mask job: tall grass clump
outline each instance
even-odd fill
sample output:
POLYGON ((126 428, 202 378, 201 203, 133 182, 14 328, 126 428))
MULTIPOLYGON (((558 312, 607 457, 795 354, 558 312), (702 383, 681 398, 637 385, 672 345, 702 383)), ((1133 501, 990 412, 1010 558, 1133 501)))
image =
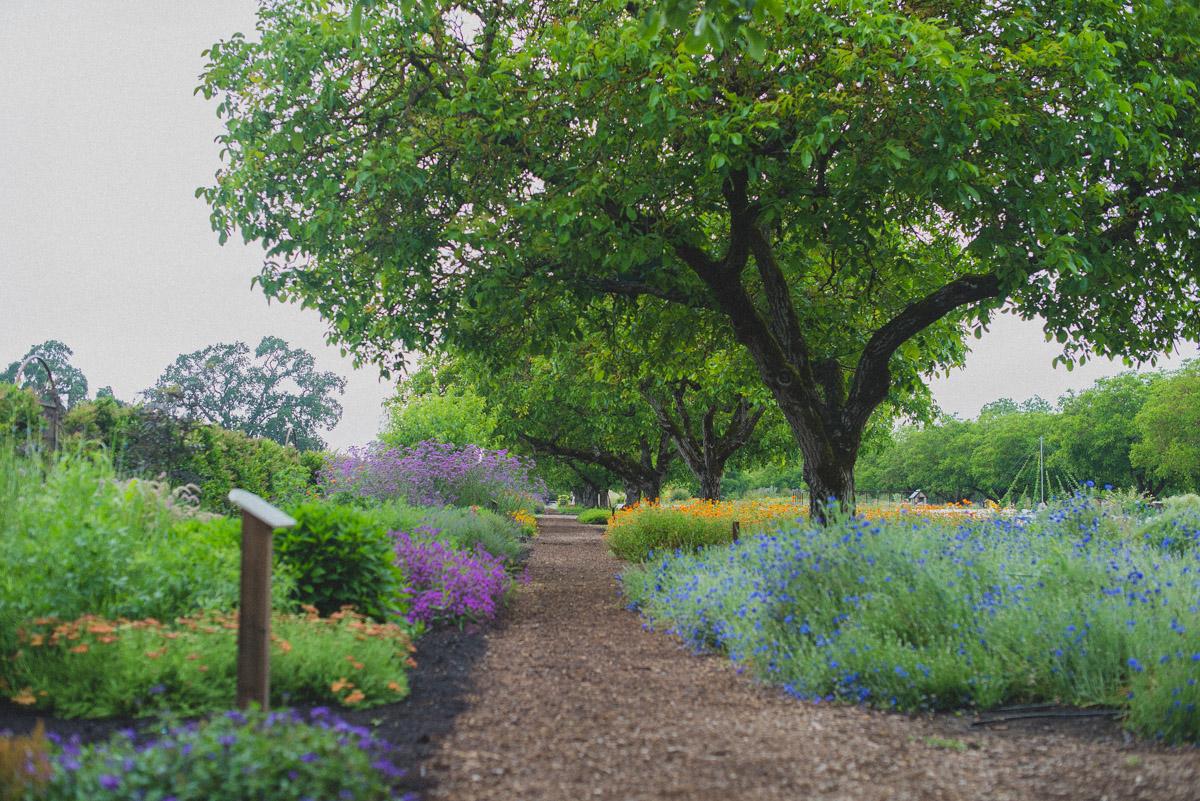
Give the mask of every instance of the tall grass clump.
POLYGON ((951 527, 927 522, 852 519, 824 529, 805 526, 744 537, 738 545, 685 553, 664 553, 624 576, 624 591, 654 625, 672 630, 696 647, 723 651, 761 677, 802 698, 862 703, 883 708, 933 710, 990 707, 1003 702, 1050 700, 1118 708, 1130 729, 1171 742, 1200 742, 1200 550, 1173 552, 1107 525, 1102 515, 1090 517, 1087 500, 1074 499, 1027 524, 996 518, 951 527))

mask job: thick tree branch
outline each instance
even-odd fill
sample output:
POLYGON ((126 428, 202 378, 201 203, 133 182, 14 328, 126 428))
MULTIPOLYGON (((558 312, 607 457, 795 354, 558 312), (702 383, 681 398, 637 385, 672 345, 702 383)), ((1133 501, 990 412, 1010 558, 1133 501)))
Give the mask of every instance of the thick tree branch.
POLYGON ((873 410, 882 402, 890 388, 891 378, 888 362, 893 354, 902 344, 952 311, 968 304, 997 297, 1001 291, 999 278, 994 274, 969 274, 954 280, 906 307, 902 312, 874 333, 863 350, 854 374, 842 416, 843 429, 850 431, 861 431, 873 410))

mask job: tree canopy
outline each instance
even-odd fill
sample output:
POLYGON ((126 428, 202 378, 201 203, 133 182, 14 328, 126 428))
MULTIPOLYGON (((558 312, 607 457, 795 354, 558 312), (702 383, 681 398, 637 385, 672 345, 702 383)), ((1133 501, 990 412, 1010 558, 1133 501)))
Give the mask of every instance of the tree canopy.
MULTIPOLYGON (((21 363, 30 357, 37 356, 44 360, 50 369, 54 386, 67 408, 72 408, 87 397, 89 388, 87 379, 80 369, 69 363, 74 350, 56 340, 49 340, 31 348, 22 358, 11 363, 0 375, 0 383, 15 383, 21 363)), ((50 384, 44 366, 36 360, 27 365, 23 374, 22 389, 34 389, 39 394, 46 391, 50 384)))
MULTIPOLYGON (((461 307, 502 320, 554 298, 655 297, 689 311, 717 314, 747 353, 795 434, 812 496, 853 506, 853 469, 870 416, 888 399, 920 394, 924 375, 959 363, 964 325, 982 325, 1006 302, 1026 316, 1041 315, 1070 362, 1097 353, 1149 358, 1183 337, 1200 338, 1197 283, 1200 199, 1199 18, 1192 4, 1161 0, 1024 3, 937 0, 904 6, 860 0, 775 0, 743 30, 725 14, 743 4, 689 4, 498 2, 485 8, 451 2, 374 2, 366 12, 323 0, 282 0, 261 8, 258 42, 239 35, 211 47, 201 91, 220 98, 225 165, 206 191, 216 230, 264 242, 270 255, 258 280, 266 294, 315 306, 331 321, 333 338, 387 367, 398 349, 468 335, 454 326, 461 307)), ((569 319, 545 337, 570 336, 569 319)))
POLYGON ((266 336, 252 353, 245 343, 219 343, 179 357, 163 373, 147 396, 167 395, 175 407, 183 409, 188 415, 221 427, 284 444, 289 441, 301 450, 317 450, 325 446, 317 431, 333 427, 340 420, 342 408, 334 396, 344 393, 346 380, 333 373, 316 371, 314 357, 302 348, 291 349, 281 338, 266 336))

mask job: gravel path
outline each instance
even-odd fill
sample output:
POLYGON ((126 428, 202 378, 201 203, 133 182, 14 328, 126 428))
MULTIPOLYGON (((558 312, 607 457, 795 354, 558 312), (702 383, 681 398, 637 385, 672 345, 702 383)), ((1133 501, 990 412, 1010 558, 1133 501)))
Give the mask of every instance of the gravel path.
POLYGON ((915 718, 849 707, 831 707, 796 701, 776 689, 754 685, 721 657, 693 657, 673 637, 644 630, 637 616, 623 608, 615 577, 623 565, 605 551, 599 528, 545 516, 529 564, 531 578, 473 668, 462 711, 426 753, 418 768, 425 799, 710 799, 728 801, 747 799, 1200 799, 1200 750, 1164 748, 1130 740, 1111 722, 1093 719, 1038 721, 1000 731, 970 728, 968 717, 941 716, 915 718))

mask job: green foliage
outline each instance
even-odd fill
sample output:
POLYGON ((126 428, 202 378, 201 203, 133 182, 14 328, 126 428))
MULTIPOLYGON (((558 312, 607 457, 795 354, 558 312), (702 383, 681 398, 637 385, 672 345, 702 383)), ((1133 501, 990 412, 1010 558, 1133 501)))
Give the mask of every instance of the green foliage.
POLYGON ((1156 477, 1190 490, 1200 490, 1200 360, 1191 360, 1153 387, 1144 405, 1138 412, 1134 422, 1141 439, 1134 445, 1129 458, 1133 465, 1156 477))
MULTIPOLYGON (((118 481, 109 462, 102 455, 82 456, 60 454, 47 466, 0 447, 0 552, 4 552, 6 569, 0 573, 0 640, 9 637, 17 624, 40 615, 72 619, 88 613, 112 617, 172 619, 199 609, 230 609, 238 601, 239 549, 235 521, 194 519, 195 507, 165 485, 142 480, 118 481)), ((290 574, 283 570, 277 582, 277 602, 290 591, 290 574)))
POLYGON ((1160 514, 1145 516, 1138 532, 1141 537, 1154 546, 1173 554, 1182 554, 1190 550, 1200 551, 1200 496, 1190 494, 1166 499, 1164 503, 1165 507, 1160 514))
POLYGON ((0 383, 0 439, 19 441, 31 436, 38 437, 43 424, 40 406, 36 395, 33 391, 17 389, 13 384, 0 383))
POLYGON ((444 541, 459 550, 469 552, 478 546, 511 566, 516 564, 526 549, 520 540, 521 527, 506 517, 486 509, 445 507, 441 509, 409 506, 401 501, 393 501, 370 509, 367 513, 378 525, 388 531, 403 531, 422 537, 444 541))
POLYGON ((1161 372, 1139 374, 1131 371, 1109 378, 1098 379, 1092 388, 1079 393, 1069 393, 1059 400, 1060 413, 1054 427, 1057 431, 1054 442, 1058 449, 1050 464, 1067 466, 1074 475, 1093 480, 1097 485, 1132 486, 1140 492, 1160 493, 1165 484, 1154 478, 1147 469, 1132 466, 1131 450, 1140 437, 1135 420, 1154 387, 1165 378, 1161 372))
POLYGON ((395 553, 387 528, 365 511, 326 502, 308 501, 289 508, 288 513, 298 522, 295 527, 275 531, 274 548, 281 562, 290 566, 296 573, 295 596, 299 603, 314 606, 324 616, 332 615, 347 605, 379 621, 391 620, 394 615, 402 615, 406 607, 402 572, 394 565, 395 553))
POLYGON ((591 509, 586 509, 580 512, 577 517, 577 521, 581 523, 607 525, 611 515, 610 511, 606 509, 595 508, 591 509))
POLYGON ((397 397, 387 404, 388 420, 379 438, 391 447, 410 447, 422 442, 440 442, 463 446, 473 444, 491 448, 495 446, 497 422, 487 403, 450 363, 429 360, 417 371, 409 375, 398 389, 397 397))
POLYGON ((222 241, 237 231, 271 253, 257 282, 269 296, 300 301, 322 312, 339 342, 390 370, 395 352, 455 340, 475 345, 538 312, 540 343, 576 337, 575 309, 649 297, 674 305, 681 329, 713 318, 747 351, 801 445, 813 495, 852 503, 849 476, 874 411, 891 402, 906 412, 929 406, 925 375, 959 363, 967 329, 979 330, 1007 302, 1025 316, 1041 315, 1071 364, 1092 354, 1149 356, 1200 334, 1195 312, 1200 196, 1194 174, 1200 23, 1190 4, 1152 0, 1025 4, 942 3, 916 14, 873 3, 834 4, 805 0, 656 3, 633 15, 626 2, 422 6, 401 0, 354 5, 295 0, 264 5, 255 37, 235 36, 210 48, 200 92, 219 101, 225 164, 204 194, 222 241))
POLYGON ((104 743, 84 747, 80 754, 62 758, 52 781, 37 798, 46 801, 126 801, 133 798, 170 799, 177 801, 291 801, 350 798, 360 801, 382 801, 395 797, 391 785, 399 772, 388 759, 389 747, 362 731, 314 710, 310 725, 297 716, 255 710, 247 713, 231 712, 188 726, 169 718, 162 720, 151 743, 140 743, 120 732, 104 743))
MULTIPOLYGON (((68 363, 73 351, 61 342, 51 340, 33 347, 20 359, 10 364, 0 375, 0 383, 14 384, 21 361, 31 356, 38 356, 45 360, 51 370, 54 387, 68 409, 85 400, 88 393, 88 381, 80 370, 68 363)), ((26 365, 22 389, 32 389, 39 396, 49 391, 50 383, 46 375, 46 368, 39 361, 35 360, 26 365)))
POLYGON ((180 357, 164 371, 148 395, 170 402, 184 410, 190 419, 199 419, 225 429, 239 431, 251 437, 267 438, 281 444, 293 443, 301 450, 322 449, 325 445, 317 433, 319 429, 333 427, 341 417, 342 408, 333 395, 343 393, 346 381, 333 373, 316 371, 314 357, 302 348, 290 349, 283 339, 268 336, 263 339, 252 354, 246 343, 218 344, 180 357))
MULTIPOLYGON (((92 615, 70 621, 42 617, 21 627, 16 643, 19 655, 6 654, 5 677, 22 702, 64 717, 138 716, 168 709, 187 716, 227 709, 236 698, 237 622, 235 615, 210 612, 181 617, 166 625, 156 620, 112 621, 92 615)), ((356 614, 341 612, 328 619, 315 615, 274 614, 271 625, 270 684, 273 705, 338 703, 360 709, 396 701, 408 693, 404 672, 410 656, 410 625, 375 624, 356 614)))

